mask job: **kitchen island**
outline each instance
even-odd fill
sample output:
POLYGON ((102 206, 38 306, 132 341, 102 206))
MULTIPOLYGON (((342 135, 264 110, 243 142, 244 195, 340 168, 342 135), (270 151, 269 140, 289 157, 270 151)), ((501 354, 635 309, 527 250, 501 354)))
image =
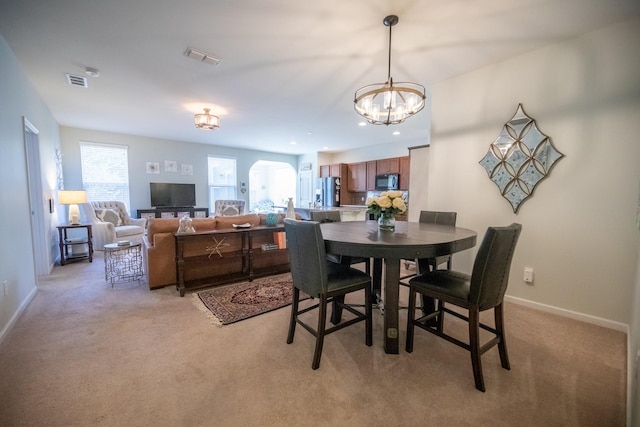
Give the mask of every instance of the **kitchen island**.
POLYGON ((339 207, 328 207, 306 208, 295 208, 295 212, 300 215, 301 219, 309 220, 311 216, 310 212, 315 211, 336 211, 340 212, 341 220, 344 221, 362 221, 367 219, 367 207, 364 205, 342 205, 339 207))

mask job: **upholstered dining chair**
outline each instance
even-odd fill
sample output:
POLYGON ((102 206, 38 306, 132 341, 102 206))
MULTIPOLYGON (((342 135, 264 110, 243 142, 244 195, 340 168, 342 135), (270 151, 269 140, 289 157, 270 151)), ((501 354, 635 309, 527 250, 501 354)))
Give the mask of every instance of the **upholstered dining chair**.
MULTIPOLYGON (((409 278, 421 273, 431 270, 435 270, 440 265, 446 262, 447 264, 447 269, 451 269, 451 255, 439 256, 441 257, 410 260, 405 260, 405 268, 408 269, 410 262, 415 262, 416 274, 413 274, 402 277, 401 280, 409 278)), ((457 212, 433 211, 423 211, 420 212, 419 221, 421 223, 428 223, 444 225, 455 226, 457 218, 457 212)))
POLYGON ((485 391, 481 360, 481 355, 494 346, 498 346, 501 365, 504 369, 510 369, 504 331, 503 301, 508 282, 512 259, 521 230, 521 225, 515 223, 505 227, 489 227, 480 246, 470 275, 450 270, 440 270, 430 271, 412 278, 409 282, 410 286, 406 339, 406 351, 412 353, 413 347, 415 326, 425 330, 463 348, 471 353, 472 366, 476 388, 481 391, 485 391), (444 316, 445 312, 468 322, 469 332, 468 344, 444 332, 444 316), (438 310, 416 319, 416 293, 438 300, 438 310), (480 312, 490 309, 494 310, 495 328, 480 322, 480 312), (480 346, 480 328, 490 332, 494 338, 480 346), (466 309, 468 316, 446 308, 447 303, 466 309), (431 326, 427 321, 437 318, 435 326, 431 326))
MULTIPOLYGON (((319 223, 334 222, 341 222, 341 216, 339 211, 309 211, 310 219, 319 223)), ((340 263, 347 263, 353 265, 363 263, 365 263, 365 271, 370 275, 370 258, 358 257, 350 257, 332 254, 327 254, 328 259, 333 262, 340 263)))
MULTIPOLYGON (((437 269, 440 264, 447 263, 447 269, 451 269, 451 254, 433 258, 424 258, 412 260, 404 260, 405 264, 405 269, 408 269, 410 263, 415 263, 415 273, 411 273, 400 277, 400 284, 408 286, 407 280, 419 274, 437 269)), ((427 223, 452 226, 456 226, 457 212, 435 211, 423 211, 420 212, 419 223, 427 223)), ((422 307, 424 313, 433 312, 435 308, 435 304, 433 300, 422 296, 422 307)))
POLYGON ((365 340, 367 347, 372 345, 371 282, 369 275, 348 265, 328 261, 319 222, 294 220, 286 218, 284 223, 293 284, 293 297, 287 343, 293 343, 296 325, 299 324, 316 338, 316 342, 312 365, 312 369, 318 369, 320 362, 325 336, 346 327, 365 320, 365 340), (327 329, 327 308, 329 302, 338 303, 341 308, 350 312, 355 316, 327 329), (364 289, 364 312, 342 303, 340 299, 349 293, 364 289), (318 309, 318 319, 316 329, 301 320, 298 315, 318 309), (299 306, 301 292, 318 299, 318 303, 302 309, 299 306))

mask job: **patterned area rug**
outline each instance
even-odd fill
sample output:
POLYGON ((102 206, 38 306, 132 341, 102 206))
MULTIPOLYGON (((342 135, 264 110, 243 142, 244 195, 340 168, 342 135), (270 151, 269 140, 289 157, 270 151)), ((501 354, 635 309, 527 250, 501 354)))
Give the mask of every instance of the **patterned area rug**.
POLYGON ((243 282, 217 287, 192 294, 194 304, 209 316, 212 323, 220 326, 229 324, 265 313, 292 304, 292 281, 290 273, 255 279, 251 282, 243 282))

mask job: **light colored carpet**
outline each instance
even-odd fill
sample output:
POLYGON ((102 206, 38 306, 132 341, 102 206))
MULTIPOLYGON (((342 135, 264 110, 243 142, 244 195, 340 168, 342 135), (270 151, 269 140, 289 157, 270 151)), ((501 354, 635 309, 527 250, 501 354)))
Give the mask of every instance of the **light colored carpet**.
MULTIPOLYGON (((468 352, 423 331, 417 331, 413 354, 404 352, 406 312, 401 312, 401 354, 385 355, 382 346, 382 315, 374 311, 374 347, 365 346, 363 322, 326 337, 320 370, 311 370, 314 338, 299 326, 293 344, 286 345, 289 307, 219 328, 211 325, 207 317, 194 307, 189 294, 182 299, 172 286, 150 292, 145 283, 110 285, 104 281, 103 260, 98 253, 93 263, 83 262, 55 268, 51 276, 39 284, 39 292, 0 346, 0 426, 148 426, 624 426, 625 419, 626 365, 625 334, 507 303, 505 313, 511 371, 502 370, 496 348, 482 356, 487 393, 475 390, 468 352)), ((464 323, 448 317, 448 326, 464 335, 464 323)))

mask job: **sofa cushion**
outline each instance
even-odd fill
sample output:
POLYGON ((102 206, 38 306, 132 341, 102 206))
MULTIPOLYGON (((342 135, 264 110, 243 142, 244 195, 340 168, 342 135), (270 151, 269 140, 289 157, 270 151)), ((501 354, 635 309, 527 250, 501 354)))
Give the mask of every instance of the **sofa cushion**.
POLYGON ((135 235, 139 235, 143 234, 144 230, 143 227, 132 225, 125 225, 123 226, 119 226, 116 230, 116 236, 118 239, 135 235))
POLYGON ((123 224, 122 219, 120 215, 119 210, 113 209, 95 209, 96 216, 100 221, 105 222, 109 222, 116 226, 120 226, 123 224))

